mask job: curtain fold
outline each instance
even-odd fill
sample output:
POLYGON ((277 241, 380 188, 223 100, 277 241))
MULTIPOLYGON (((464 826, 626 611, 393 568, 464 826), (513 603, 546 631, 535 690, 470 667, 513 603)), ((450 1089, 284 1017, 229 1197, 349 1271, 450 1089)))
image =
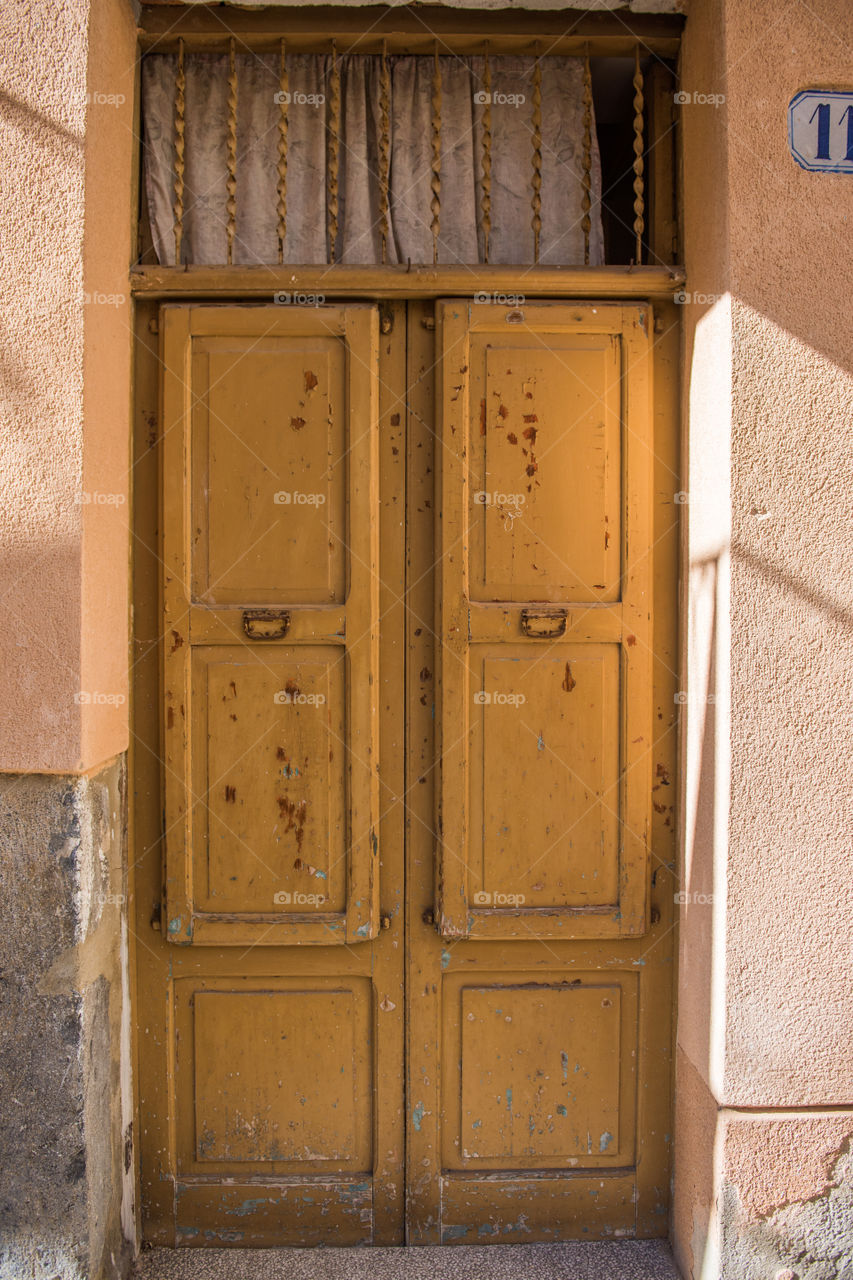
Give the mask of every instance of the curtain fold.
MULTIPOLYGON (((211 265, 227 262, 228 58, 222 54, 185 54, 185 154, 182 262, 211 265)), ((441 83, 441 141, 439 263, 473 265, 485 260, 483 202, 484 58, 443 56, 438 59, 441 83)), ((433 263, 432 201, 433 58, 402 55, 388 57, 390 84, 389 263, 433 263)), ((232 261, 243 266, 278 262, 279 55, 238 54, 236 58, 237 97, 236 226, 232 261)), ((489 262, 524 265, 534 262, 533 204, 533 57, 491 57, 491 158, 489 262)), ((285 263, 328 263, 329 103, 332 60, 326 55, 288 54, 287 154, 285 263)), ((337 179, 339 207, 336 261, 372 265, 381 261, 381 58, 369 54, 340 57, 341 124, 337 179)), ((541 226, 539 262, 553 265, 583 263, 583 62, 578 58, 548 57, 541 59, 541 226)), ((155 251, 161 264, 174 265, 176 54, 150 54, 143 62, 143 110, 145 182, 155 251)), ((603 263, 600 161, 592 123, 590 264, 603 263)))

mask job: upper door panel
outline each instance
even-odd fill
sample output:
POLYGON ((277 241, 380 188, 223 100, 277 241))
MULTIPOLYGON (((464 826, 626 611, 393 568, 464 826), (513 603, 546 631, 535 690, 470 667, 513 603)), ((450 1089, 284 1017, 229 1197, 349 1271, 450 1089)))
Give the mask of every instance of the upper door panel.
POLYGON ((479 412, 479 430, 471 438, 470 483, 474 503, 470 527, 470 599, 477 601, 587 602, 619 599, 621 554, 620 539, 621 506, 620 351, 619 333, 569 331, 549 335, 547 349, 543 335, 530 327, 508 324, 498 333, 473 331, 470 336, 470 399, 479 412))
POLYGON ((166 928, 173 941, 211 943, 354 942, 374 936, 378 926, 376 689, 378 685, 377 470, 378 444, 378 320, 373 306, 337 307, 166 307, 163 313, 163 526, 166 928))
POLYGON ((343 602, 346 578, 346 351, 340 337, 330 332, 304 337, 279 331, 247 344, 244 337, 196 336, 192 346, 192 385, 198 389, 192 412, 192 583, 194 600, 210 605, 286 603, 323 605, 343 602))
POLYGON ((437 331, 442 369, 440 478, 440 796, 438 820, 437 914, 444 937, 603 937, 642 933, 647 927, 648 842, 651 781, 651 400, 649 312, 644 305, 532 303, 517 308, 449 301, 439 305, 437 331))

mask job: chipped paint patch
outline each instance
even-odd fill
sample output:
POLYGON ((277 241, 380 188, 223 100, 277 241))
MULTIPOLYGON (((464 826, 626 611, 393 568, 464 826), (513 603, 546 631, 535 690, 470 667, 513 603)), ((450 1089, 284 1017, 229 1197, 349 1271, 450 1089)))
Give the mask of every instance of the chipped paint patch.
POLYGON ((251 1199, 251 1197, 227 1212, 235 1216, 247 1216, 263 1208, 269 1204, 269 1200, 262 1198, 251 1199))
POLYGON ((443 1227, 442 1232, 442 1237, 443 1241, 463 1238, 468 1234, 469 1228, 461 1224, 451 1224, 443 1227))

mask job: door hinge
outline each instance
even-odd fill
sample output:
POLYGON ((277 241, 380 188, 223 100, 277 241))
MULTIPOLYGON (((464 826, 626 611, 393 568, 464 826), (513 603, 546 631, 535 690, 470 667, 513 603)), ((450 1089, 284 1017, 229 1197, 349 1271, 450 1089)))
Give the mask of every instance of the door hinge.
POLYGON ((380 331, 382 335, 388 335, 392 333, 394 328, 394 311, 391 302, 382 302, 379 307, 379 319, 380 331))

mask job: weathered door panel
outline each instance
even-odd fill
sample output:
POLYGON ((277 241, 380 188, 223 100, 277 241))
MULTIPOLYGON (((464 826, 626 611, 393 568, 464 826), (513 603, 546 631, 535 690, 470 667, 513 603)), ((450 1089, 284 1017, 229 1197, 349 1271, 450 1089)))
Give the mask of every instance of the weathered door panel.
MULTIPOLYGON (((199 748, 193 751, 193 794, 206 797, 206 803, 194 806, 192 838, 194 899, 199 913, 244 913, 256 903, 280 906, 283 919, 321 913, 330 932, 346 910, 347 815, 346 806, 344 661, 340 648, 329 646, 270 646, 261 654, 247 646, 219 645, 194 647, 191 682, 194 693, 193 736, 199 748), (266 815, 271 837, 259 848, 258 815, 266 815)), ((223 942, 228 940, 227 921, 219 926, 223 942)))
MULTIPOLYGON (((141 430, 135 456, 139 661, 135 670, 138 737, 134 815, 138 856, 140 1131, 144 1233, 152 1243, 193 1246, 403 1242, 403 756, 404 421, 404 344, 378 344, 377 310, 372 308, 209 307, 141 309, 138 321, 141 430), (152 708, 159 699, 167 756, 163 773, 152 708), (168 910, 160 916, 165 835, 168 910), (166 642, 159 680, 156 659, 165 611, 166 642), (380 723, 387 756, 380 781, 377 768, 380 723), (150 338, 159 321, 164 368, 150 338)), ((405 334, 405 306, 389 312, 405 334)))
POLYGON ((637 980, 635 974, 574 974, 570 979, 558 970, 534 981, 526 974, 478 974, 476 979, 454 975, 445 983, 444 1100, 444 1170, 542 1170, 558 1168, 613 1169, 633 1164, 636 1090, 637 980))
POLYGON ((202 1246, 324 1243, 333 1237, 350 1244, 400 1240, 399 1228, 388 1231, 388 1218, 399 1224, 401 1191, 386 1167, 400 1164, 402 1143, 393 1081, 397 1071, 399 1028, 379 1008, 396 992, 387 957, 341 965, 341 948, 254 952, 271 958, 262 966, 245 957, 235 966, 233 949, 180 949, 171 991, 172 1034, 167 1048, 171 1097, 168 1149, 157 1151, 173 1197, 157 1216, 149 1204, 152 1234, 166 1243, 202 1246), (386 1136, 381 1152, 376 1149, 374 1135, 382 1125, 386 1136))
POLYGON ((282 322, 263 321, 262 333, 233 337, 192 335, 191 375, 192 379, 191 507, 197 518, 191 541, 193 600, 211 605, 343 603, 346 586, 347 460, 346 363, 341 337, 334 333, 342 318, 330 319, 330 330, 310 337, 279 330, 282 322))
POLYGON ((366 980, 243 980, 183 979, 176 984, 176 1094, 178 1102, 178 1175, 293 1175, 319 1173, 332 1166, 338 1173, 366 1173, 372 1164, 374 1070, 370 1049, 372 1012, 369 984, 366 980))
POLYGON ((436 909, 443 937, 615 937, 646 932, 648 925, 651 699, 651 392, 648 307, 535 303, 520 309, 451 302, 438 305, 437 338, 442 352, 439 615, 441 640, 439 719, 441 773, 436 909))
POLYGON ((375 936, 378 926, 377 824, 378 536, 374 512, 378 496, 378 322, 375 307, 352 306, 336 308, 164 307, 163 488, 166 888, 163 924, 174 941, 214 944, 339 943, 375 936))
MULTIPOLYGON (((517 903, 527 910, 563 908, 604 910, 618 898, 619 826, 619 743, 613 727, 618 724, 620 675, 618 650, 615 645, 567 644, 558 655, 532 654, 521 644, 479 645, 472 656, 475 692, 471 728, 471 762, 479 772, 471 787, 471 830, 482 833, 477 856, 470 869, 472 907, 511 908, 517 903)), ((487 916, 485 922, 506 927, 499 917, 487 916)))
POLYGON ((454 301, 439 306, 435 331, 417 303, 410 331, 409 388, 409 846, 408 1231, 412 1244, 526 1242, 665 1235, 668 1209, 668 1135, 672 914, 672 806, 668 804, 674 748, 675 422, 677 332, 670 307, 653 345, 651 310, 643 305, 545 305, 499 308, 454 301))
POLYGON ((619 538, 622 476, 620 332, 610 331, 608 309, 595 307, 595 315, 551 304, 526 305, 523 323, 506 323, 507 310, 474 306, 466 337, 458 334, 460 306, 452 303, 444 312, 444 337, 451 350, 460 338, 461 364, 451 356, 445 371, 446 378, 467 362, 468 405, 453 381, 445 407, 451 436, 456 436, 455 408, 475 415, 466 439, 471 502, 468 519, 470 599, 481 602, 498 601, 568 603, 619 599, 621 554, 619 538), (598 332, 589 333, 590 321, 597 322, 598 332))

